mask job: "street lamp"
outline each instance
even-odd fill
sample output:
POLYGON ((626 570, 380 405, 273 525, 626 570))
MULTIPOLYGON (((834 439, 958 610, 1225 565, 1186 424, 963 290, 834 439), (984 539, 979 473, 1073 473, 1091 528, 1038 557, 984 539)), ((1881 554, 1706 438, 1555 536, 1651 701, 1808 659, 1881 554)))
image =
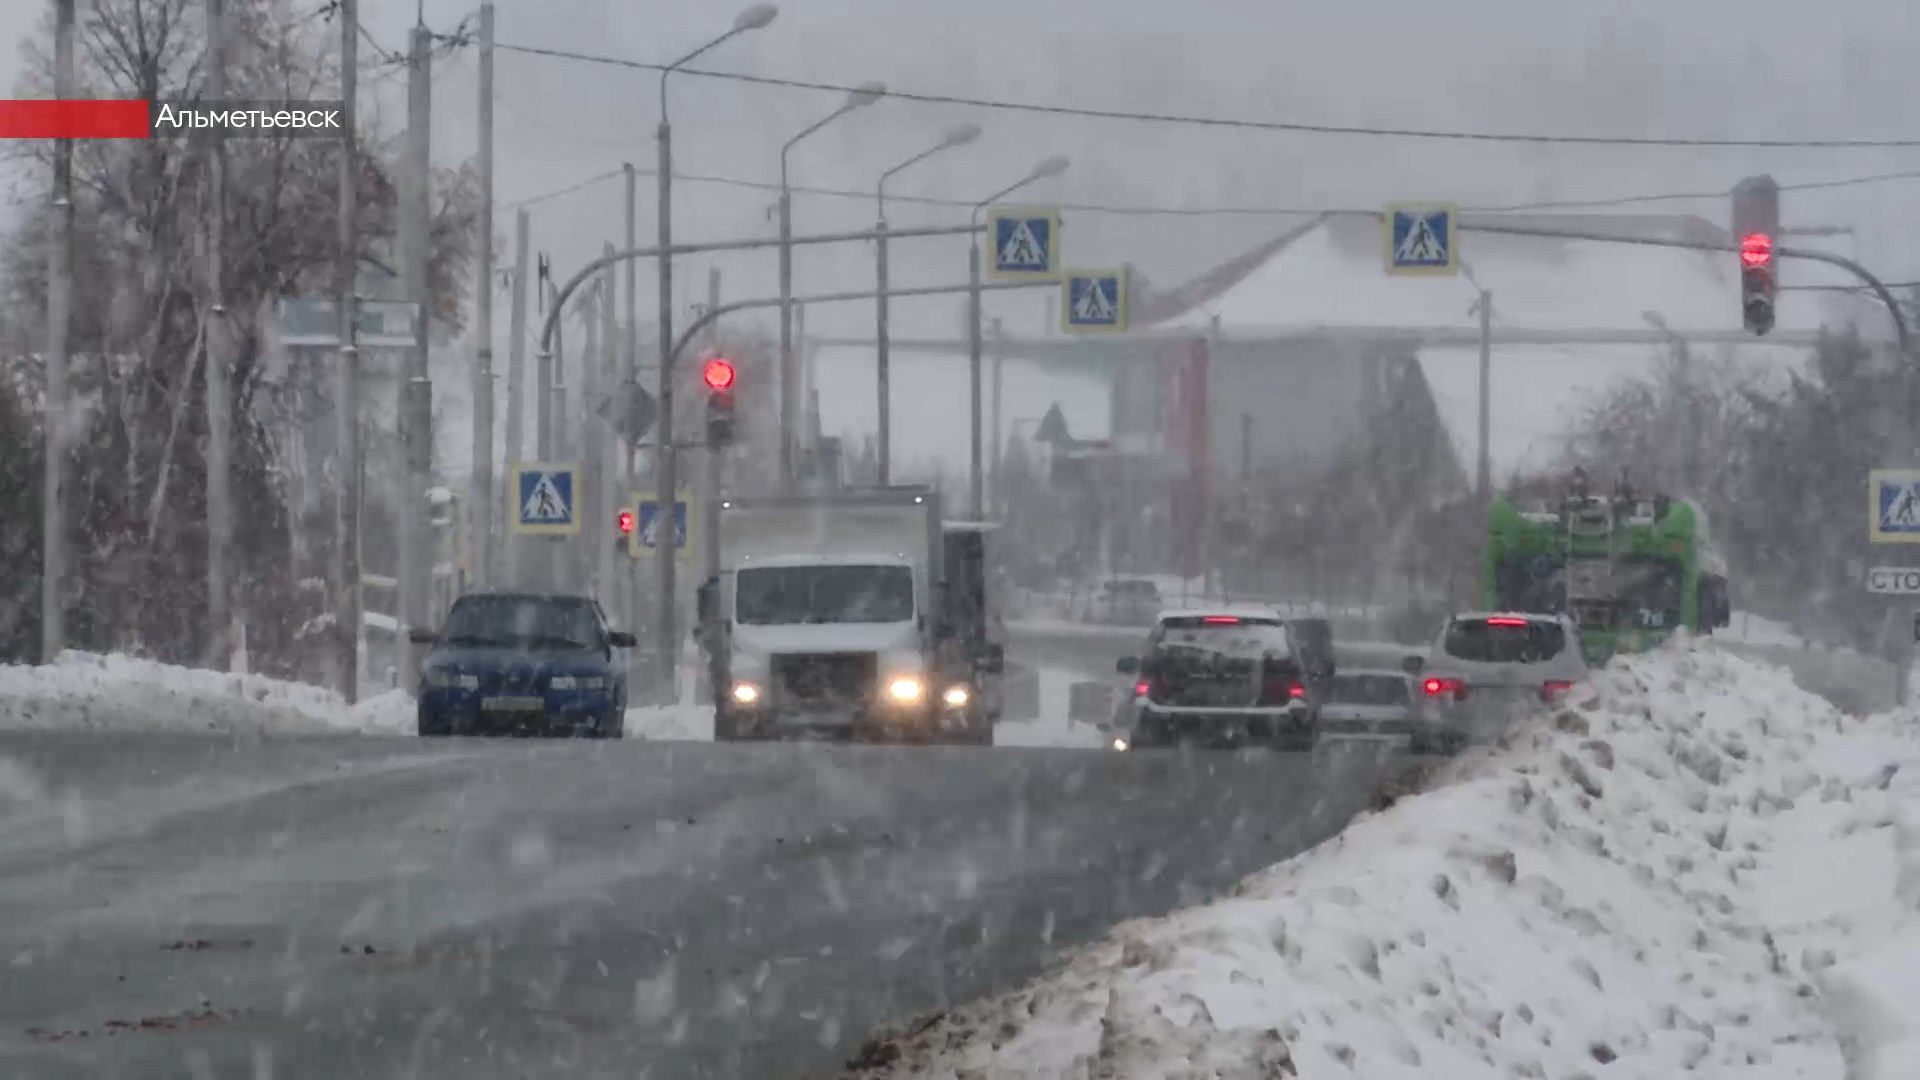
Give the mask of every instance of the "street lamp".
POLYGON ((976 229, 970 235, 969 266, 969 331, 971 431, 970 462, 970 504, 972 519, 984 519, 984 502, 982 460, 982 347, 981 258, 978 229, 980 210, 1030 183, 1058 175, 1066 170, 1070 160, 1059 154, 1042 160, 1023 178, 974 204, 968 223, 976 229))
POLYGON ((876 372, 878 403, 878 483, 883 487, 890 483, 890 408, 888 243, 884 196, 886 181, 899 172, 944 150, 977 142, 982 130, 978 124, 968 123, 950 128, 937 144, 903 161, 882 173, 876 185, 877 233, 876 246, 877 304, 876 313, 876 372))
POLYGON ((780 155, 781 192, 778 205, 779 227, 780 346, 779 363, 779 464, 782 489, 791 492, 794 481, 793 460, 793 428, 798 396, 793 353, 791 206, 787 155, 796 144, 844 115, 880 100, 886 93, 885 84, 878 82, 868 82, 853 89, 837 109, 794 135, 783 144, 780 155))
MULTIPOLYGON (((674 372, 668 360, 673 350, 671 236, 671 191, 672 169, 671 130, 667 109, 667 78, 672 72, 737 35, 769 25, 777 15, 777 6, 760 2, 741 11, 728 31, 663 67, 660 78, 660 118, 657 130, 658 250, 658 327, 661 358, 657 386, 658 414, 656 440, 657 505, 672 509, 676 493, 675 458, 672 448, 674 372)), ((675 551, 669 542, 656 545, 656 580, 659 593, 657 659, 660 688, 670 697, 677 689, 678 640, 675 630, 675 551)))

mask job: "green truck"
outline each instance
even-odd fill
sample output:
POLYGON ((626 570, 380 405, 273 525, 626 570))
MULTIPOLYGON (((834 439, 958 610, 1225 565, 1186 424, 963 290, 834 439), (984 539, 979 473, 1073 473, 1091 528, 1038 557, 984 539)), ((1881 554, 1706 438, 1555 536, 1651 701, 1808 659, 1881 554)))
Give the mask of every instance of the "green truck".
POLYGON ((1488 515, 1488 540, 1480 566, 1478 603, 1489 610, 1567 614, 1578 624, 1587 661, 1597 664, 1616 654, 1650 650, 1680 628, 1705 634, 1731 621, 1726 565, 1710 541, 1706 512, 1693 500, 1662 495, 1638 496, 1622 483, 1611 496, 1590 495, 1578 476, 1569 493, 1555 501, 1526 504, 1501 495, 1493 498, 1488 515))

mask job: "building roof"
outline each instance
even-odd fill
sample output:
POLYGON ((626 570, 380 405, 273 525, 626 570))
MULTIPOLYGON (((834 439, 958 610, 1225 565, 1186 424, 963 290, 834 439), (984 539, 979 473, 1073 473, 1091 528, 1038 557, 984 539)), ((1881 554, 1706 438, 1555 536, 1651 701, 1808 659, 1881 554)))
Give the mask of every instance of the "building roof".
MULTIPOLYGON (((1237 335, 1265 330, 1298 330, 1316 326, 1477 327, 1475 282, 1493 292, 1495 320, 1508 326, 1551 329, 1646 329, 1650 311, 1680 331, 1739 331, 1738 279, 1732 254, 1475 232, 1475 220, 1527 227, 1557 226, 1619 235, 1726 242, 1726 234, 1700 218, 1662 215, 1467 215, 1460 249, 1468 271, 1455 277, 1401 277, 1384 272, 1379 220, 1371 214, 1334 215, 1268 241, 1173 293, 1189 301, 1185 306, 1151 304, 1159 327, 1205 331, 1217 316, 1224 331, 1237 335)), ((1851 294, 1787 293, 1780 298, 1779 327, 1808 330, 1853 320, 1871 335, 1887 332, 1883 314, 1851 294)), ((1781 270, 1787 284, 1853 284, 1839 269, 1794 261, 1781 270)))

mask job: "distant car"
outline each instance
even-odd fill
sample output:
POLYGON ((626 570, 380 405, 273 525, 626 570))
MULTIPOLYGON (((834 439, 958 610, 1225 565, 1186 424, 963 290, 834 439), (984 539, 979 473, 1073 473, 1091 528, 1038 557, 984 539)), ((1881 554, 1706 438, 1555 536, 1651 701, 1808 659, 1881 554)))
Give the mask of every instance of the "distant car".
POLYGON ((1162 605, 1162 599, 1157 586, 1153 581, 1142 578, 1114 578, 1103 583, 1094 611, 1095 621, 1112 625, 1141 626, 1150 624, 1162 605))
POLYGON ((613 630, 598 603, 588 597, 515 593, 466 594, 453 602, 442 633, 415 632, 414 640, 433 644, 424 662, 418 701, 419 735, 546 734, 618 739, 623 733, 627 694, 625 664, 617 650, 634 647, 632 635, 613 630))
POLYGON ((1469 743, 1489 741, 1503 733, 1519 715, 1554 702, 1588 674, 1576 625, 1564 615, 1509 612, 1473 612, 1451 616, 1437 635, 1429 658, 1407 657, 1406 670, 1420 676, 1419 718, 1412 740, 1414 752, 1454 753, 1469 743))
POLYGON ((1143 656, 1121 658, 1117 670, 1135 677, 1133 692, 1116 713, 1116 725, 1124 725, 1126 741, 1133 747, 1144 748, 1182 744, 1227 747, 1255 745, 1294 750, 1312 749, 1318 734, 1318 702, 1307 686, 1307 667, 1285 622, 1270 608, 1225 608, 1161 612, 1155 620, 1143 656))
POLYGON ((1413 730, 1417 688, 1411 675, 1399 670, 1350 669, 1338 672, 1329 677, 1319 713, 1322 733, 1397 736, 1411 737, 1413 730))

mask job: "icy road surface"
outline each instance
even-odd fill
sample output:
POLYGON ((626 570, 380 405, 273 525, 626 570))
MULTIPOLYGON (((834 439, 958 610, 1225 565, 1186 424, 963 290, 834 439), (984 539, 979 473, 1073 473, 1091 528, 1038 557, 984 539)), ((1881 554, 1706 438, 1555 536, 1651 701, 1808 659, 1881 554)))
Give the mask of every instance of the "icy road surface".
POLYGON ((1395 763, 1362 743, 1323 756, 1134 755, 1061 750, 313 738, 17 732, 0 736, 0 1077, 569 1077, 791 1076, 837 1068, 875 1025, 1027 980, 1061 947, 1099 937, 1118 921, 1195 902, 1338 831, 1395 763))

